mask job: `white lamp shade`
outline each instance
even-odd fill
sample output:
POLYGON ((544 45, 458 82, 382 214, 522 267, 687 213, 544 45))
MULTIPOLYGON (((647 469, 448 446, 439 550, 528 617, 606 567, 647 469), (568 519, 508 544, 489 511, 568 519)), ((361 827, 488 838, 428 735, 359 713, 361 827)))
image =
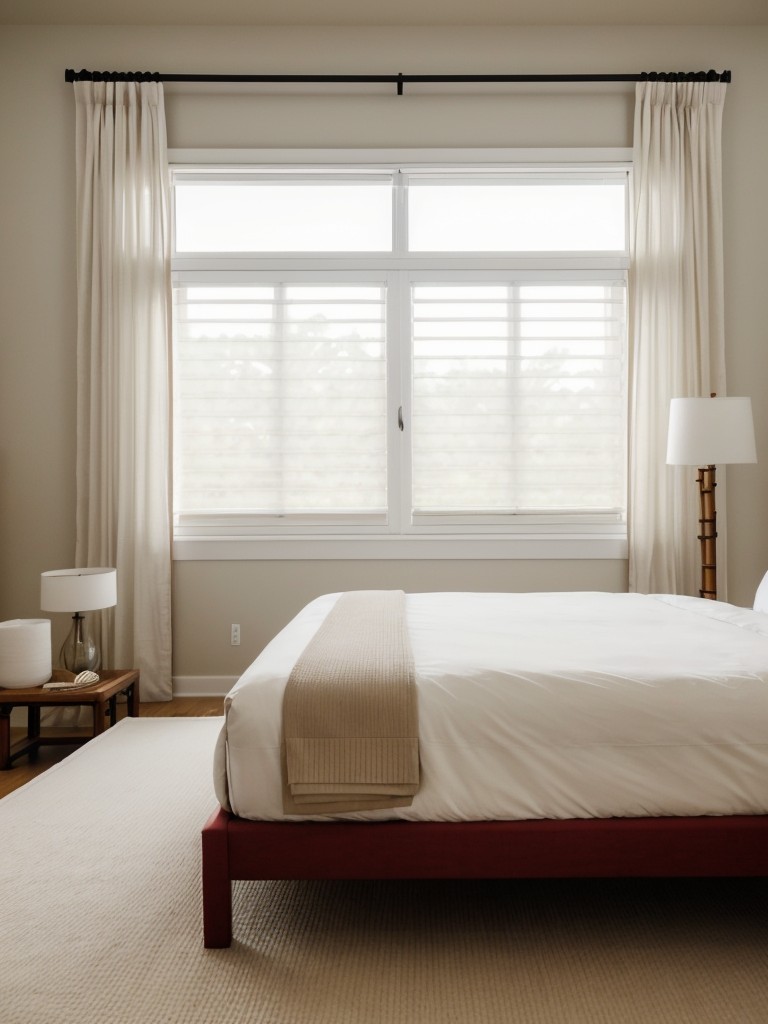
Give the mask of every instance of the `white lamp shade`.
POLYGON ((753 463, 757 461, 751 399, 742 397, 676 398, 671 400, 669 422, 667 456, 667 464, 702 466, 733 463, 753 463))
POLYGON ((73 613, 99 609, 114 606, 117 602, 116 579, 116 568, 76 568, 41 573, 41 610, 56 611, 73 613))

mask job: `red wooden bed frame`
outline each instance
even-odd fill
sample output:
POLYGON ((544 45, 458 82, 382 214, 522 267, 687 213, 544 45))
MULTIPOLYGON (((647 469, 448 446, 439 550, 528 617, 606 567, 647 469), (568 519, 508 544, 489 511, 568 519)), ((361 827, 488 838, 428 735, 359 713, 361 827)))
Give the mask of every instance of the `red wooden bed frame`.
POLYGON ((314 879, 414 879, 604 877, 667 877, 768 876, 768 815, 742 816, 583 819, 519 821, 428 822, 266 822, 241 819, 219 808, 209 819, 202 831, 202 872, 204 943, 207 948, 229 947, 232 937, 231 883, 235 880, 314 879))

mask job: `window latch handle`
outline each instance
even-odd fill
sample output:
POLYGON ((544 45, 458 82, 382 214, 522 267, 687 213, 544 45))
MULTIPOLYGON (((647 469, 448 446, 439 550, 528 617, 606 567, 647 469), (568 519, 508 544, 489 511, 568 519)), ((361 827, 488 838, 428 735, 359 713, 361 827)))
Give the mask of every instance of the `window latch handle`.
POLYGON ((401 432, 404 430, 403 411, 402 406, 398 406, 398 427, 401 432))

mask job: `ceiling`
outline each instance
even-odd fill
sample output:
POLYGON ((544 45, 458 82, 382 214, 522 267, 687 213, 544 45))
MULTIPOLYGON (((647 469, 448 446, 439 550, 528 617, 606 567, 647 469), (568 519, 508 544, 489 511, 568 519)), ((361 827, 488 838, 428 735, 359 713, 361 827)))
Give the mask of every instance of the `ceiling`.
POLYGON ((591 0, 214 0, 25 0, 1 0, 0 24, 69 25, 181 25, 372 26, 615 25, 768 25, 768 0, 591 0))

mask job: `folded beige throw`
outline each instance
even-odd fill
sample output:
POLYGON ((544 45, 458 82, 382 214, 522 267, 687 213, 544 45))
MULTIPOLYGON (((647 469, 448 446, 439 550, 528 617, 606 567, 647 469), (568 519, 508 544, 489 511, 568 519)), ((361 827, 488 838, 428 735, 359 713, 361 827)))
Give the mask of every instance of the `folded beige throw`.
POLYGON ((283 703, 283 745, 284 811, 288 814, 318 814, 408 806, 419 785, 418 719, 413 660, 405 619, 405 594, 401 591, 362 591, 343 594, 299 658, 287 682, 283 703))

